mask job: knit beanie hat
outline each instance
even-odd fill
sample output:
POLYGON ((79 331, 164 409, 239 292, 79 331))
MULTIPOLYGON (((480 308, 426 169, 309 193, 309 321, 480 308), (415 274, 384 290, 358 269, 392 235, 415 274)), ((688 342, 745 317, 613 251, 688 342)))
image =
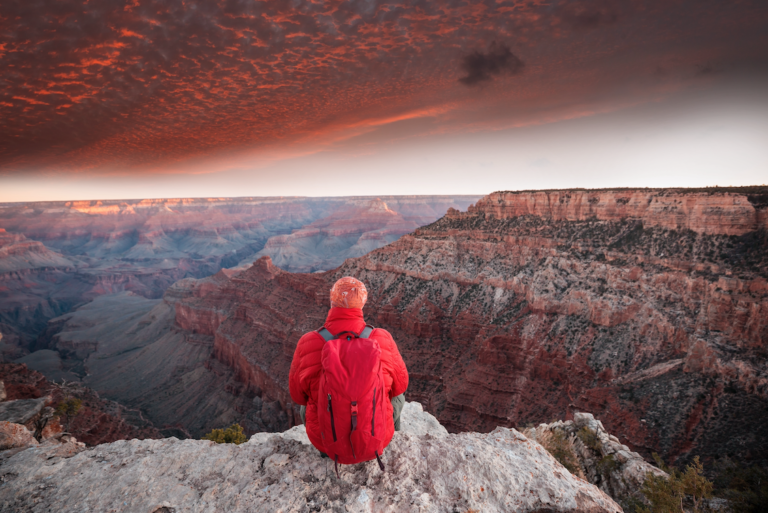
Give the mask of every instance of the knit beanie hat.
POLYGON ((341 308, 363 308, 367 300, 367 291, 365 285, 360 281, 352 277, 343 277, 336 282, 330 292, 331 306, 341 308))

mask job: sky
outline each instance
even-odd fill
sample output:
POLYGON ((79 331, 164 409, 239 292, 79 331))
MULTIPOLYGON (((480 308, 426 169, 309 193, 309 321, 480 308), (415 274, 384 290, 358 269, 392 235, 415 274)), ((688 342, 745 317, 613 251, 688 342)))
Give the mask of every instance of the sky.
POLYGON ((488 0, 390 2, 386 1, 106 0, 3 0, 0 23, 0 202, 53 200, 229 196, 323 196, 413 194, 485 194, 498 190, 580 187, 687 187, 768 184, 768 3, 763 0, 540 1, 488 0))

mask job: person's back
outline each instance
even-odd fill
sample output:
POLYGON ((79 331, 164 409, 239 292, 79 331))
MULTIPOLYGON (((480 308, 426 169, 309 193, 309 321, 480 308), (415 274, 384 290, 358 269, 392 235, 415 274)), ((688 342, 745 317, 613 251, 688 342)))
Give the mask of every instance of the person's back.
MULTIPOLYGON (((329 397, 318 397, 321 386, 330 387, 324 380, 323 359, 323 349, 328 342, 343 334, 334 344, 343 347, 345 343, 350 347, 371 349, 364 353, 369 356, 363 357, 361 352, 352 353, 351 358, 359 358, 369 365, 372 358, 380 358, 382 384, 385 400, 381 404, 385 411, 377 413, 385 419, 383 432, 375 435, 384 441, 383 447, 389 443, 395 430, 399 430, 399 417, 404 401, 404 393, 408 385, 408 372, 392 336, 386 330, 380 329, 367 330, 362 310, 367 298, 367 292, 363 283, 351 277, 345 277, 336 282, 331 292, 331 309, 322 329, 305 334, 298 342, 294 355, 289 377, 289 386, 292 400, 301 406, 302 418, 306 426, 307 435, 314 446, 322 453, 337 452, 330 439, 325 443, 321 422, 327 422, 333 407, 329 397), (318 414, 318 404, 324 405, 322 415, 318 414), (356 345, 352 340, 361 340, 356 345)), ((358 407, 362 409, 361 418, 371 418, 366 408, 370 408, 367 401, 358 405, 354 398, 346 398, 352 401, 356 421, 358 407)), ((327 349, 325 355, 327 367, 331 358, 327 349)), ((354 361, 345 360, 342 365, 354 365, 354 361)), ((335 383, 335 387, 343 387, 344 383, 335 383)), ((346 404, 345 411, 350 408, 346 404)))

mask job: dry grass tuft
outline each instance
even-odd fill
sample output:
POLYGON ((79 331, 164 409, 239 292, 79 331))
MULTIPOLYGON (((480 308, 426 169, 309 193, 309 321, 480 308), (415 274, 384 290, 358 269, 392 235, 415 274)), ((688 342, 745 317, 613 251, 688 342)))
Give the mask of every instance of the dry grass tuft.
POLYGON ((584 480, 585 477, 575 450, 573 436, 568 436, 558 430, 528 428, 523 430, 523 434, 528 438, 537 442, 541 445, 562 465, 572 474, 584 480))

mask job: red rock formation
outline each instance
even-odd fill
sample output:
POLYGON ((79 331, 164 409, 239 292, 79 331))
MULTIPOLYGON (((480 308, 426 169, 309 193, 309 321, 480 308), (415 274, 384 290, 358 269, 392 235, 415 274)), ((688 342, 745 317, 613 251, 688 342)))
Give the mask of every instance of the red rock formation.
POLYGON ((498 219, 506 219, 519 216, 532 215, 554 220, 583 221, 593 218, 605 221, 617 221, 627 219, 641 220, 645 227, 659 227, 675 230, 689 229, 699 233, 730 235, 741 235, 762 228, 768 228, 765 222, 765 212, 759 213, 744 191, 712 190, 701 192, 684 190, 620 189, 616 190, 576 190, 521 192, 499 192, 491 194, 479 201, 475 207, 469 209, 469 213, 489 214, 498 219))
POLYGON ((327 292, 336 278, 353 274, 369 287, 368 321, 392 331, 412 374, 408 397, 419 401, 451 430, 489 431, 497 426, 554 420, 581 410, 593 412, 629 446, 647 455, 654 450, 673 460, 699 454, 707 458, 728 454, 757 461, 768 456, 768 384, 762 370, 768 338, 768 233, 757 220, 765 219, 768 189, 752 188, 741 193, 737 190, 686 191, 682 190, 562 191, 492 194, 464 213, 453 211, 437 222, 361 258, 348 260, 339 270, 309 275, 284 273, 264 258, 238 276, 217 276, 217 287, 177 299, 178 326, 214 335, 216 357, 235 370, 243 385, 278 400, 290 419, 294 415, 286 390, 288 369, 295 344, 301 334, 322 324, 327 308, 327 292))

